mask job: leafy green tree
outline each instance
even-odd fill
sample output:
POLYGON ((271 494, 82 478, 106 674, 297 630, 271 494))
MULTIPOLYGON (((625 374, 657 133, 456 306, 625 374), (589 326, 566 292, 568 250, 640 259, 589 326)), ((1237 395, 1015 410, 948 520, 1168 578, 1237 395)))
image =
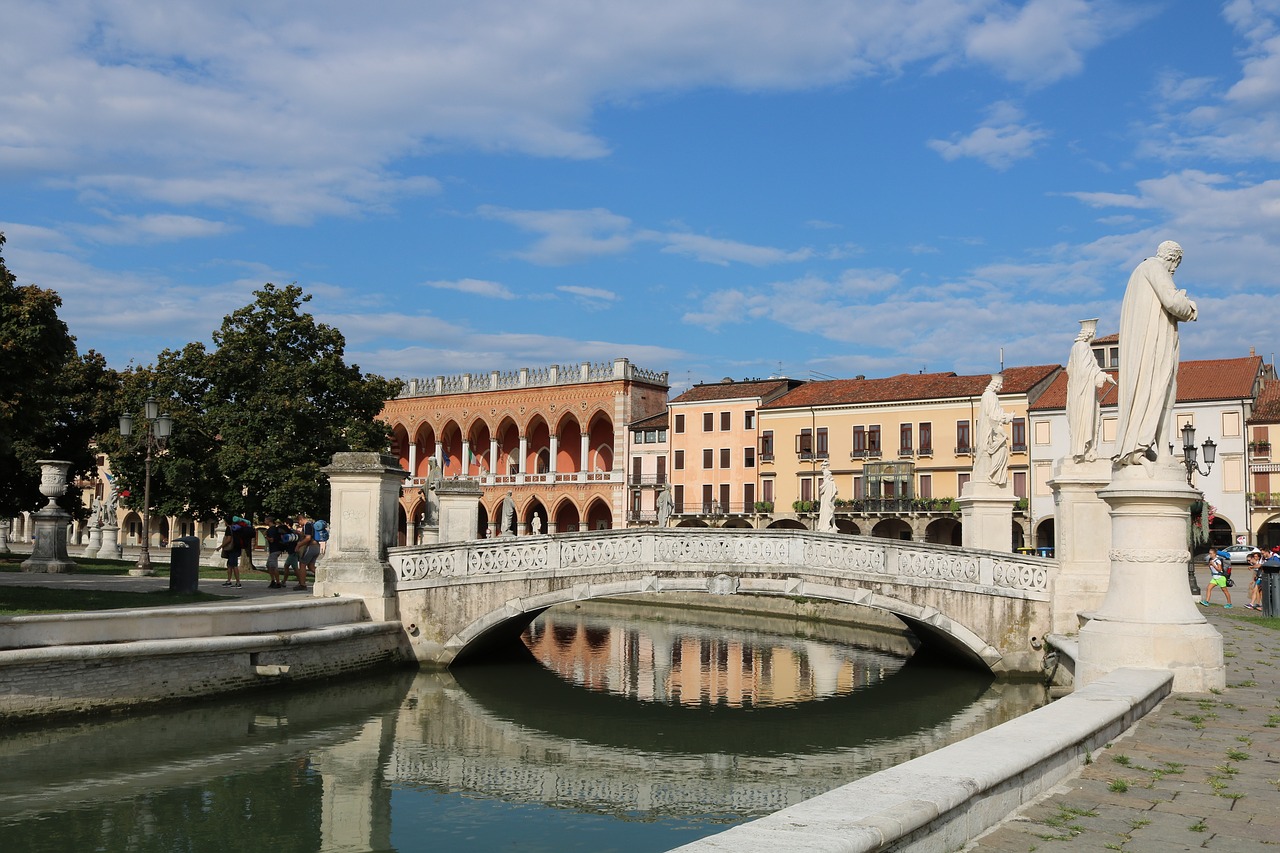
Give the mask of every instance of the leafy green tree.
MULTIPOLYGON (((56 292, 33 285, 20 286, 0 256, 0 516, 9 516, 44 505, 38 489, 40 472, 35 460, 48 457, 72 461, 71 479, 75 480, 94 472, 92 438, 107 425, 119 377, 107 367, 103 357, 92 350, 82 356, 77 353, 75 339, 57 313, 62 301, 56 292)), ((64 506, 81 515, 85 511, 76 500, 64 500, 64 506)), ((6 240, 0 234, 0 248, 6 240)))
MULTIPOLYGON (((312 298, 295 285, 280 287, 268 283, 255 293, 256 301, 229 314, 213 337, 213 350, 198 342, 160 353, 155 368, 137 369, 123 377, 126 409, 137 412, 148 395, 158 398, 175 423, 168 449, 152 463, 152 501, 154 512, 203 518, 234 514, 260 518, 266 512, 328 514, 330 491, 322 470, 336 451, 385 450, 389 440, 388 426, 376 419, 385 401, 399 392, 399 381, 363 373, 358 366, 345 363, 345 339, 337 329, 317 322, 303 307, 312 298)), ((127 505, 141 506, 144 446, 105 435, 103 444, 114 447, 113 462, 130 494, 127 505)))

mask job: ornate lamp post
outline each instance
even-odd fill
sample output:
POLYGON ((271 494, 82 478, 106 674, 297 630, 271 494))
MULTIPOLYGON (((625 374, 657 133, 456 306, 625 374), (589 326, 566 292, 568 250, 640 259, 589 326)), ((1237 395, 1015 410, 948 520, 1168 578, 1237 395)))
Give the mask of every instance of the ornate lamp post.
MULTIPOLYGON (((1198 473, 1207 477, 1216 458, 1216 443, 1207 438, 1199 449, 1195 446, 1195 428, 1188 422, 1182 427, 1183 457, 1182 461, 1187 473, 1187 483, 1191 486, 1194 473, 1198 473), (1197 456, 1199 451, 1203 452, 1205 468, 1201 471, 1197 456)), ((1191 594, 1198 596, 1202 594, 1195 575, 1195 560, 1193 554, 1188 563, 1188 581, 1191 594)), ((1206 537, 1209 531, 1205 531, 1206 537)))
MULTIPOLYGON (((172 433, 172 418, 166 413, 160 413, 158 401, 149 397, 144 404, 144 417, 146 429, 143 439, 146 446, 144 492, 143 523, 143 533, 140 556, 135 569, 129 573, 148 576, 153 574, 150 556, 150 494, 151 464, 154 453, 162 449, 172 433)), ((120 416, 119 429, 121 436, 127 438, 131 436, 133 431, 133 415, 127 413, 120 416)))

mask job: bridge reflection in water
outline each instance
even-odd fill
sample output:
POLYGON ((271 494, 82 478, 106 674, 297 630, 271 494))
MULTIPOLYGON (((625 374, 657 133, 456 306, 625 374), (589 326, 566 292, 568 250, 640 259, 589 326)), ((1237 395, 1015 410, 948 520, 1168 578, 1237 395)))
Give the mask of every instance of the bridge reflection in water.
POLYGON ((732 630, 713 614, 678 615, 668 608, 641 609, 594 605, 550 611, 529 633, 529 647, 547 666, 530 661, 397 676, 297 693, 258 696, 186 710, 5 734, 0 743, 0 850, 329 850, 664 850, 785 806, 1002 722, 1044 700, 1042 688, 995 683, 972 672, 938 668, 906 657, 909 640, 840 626, 734 616, 732 630), (857 651, 855 641, 875 642, 879 648, 857 651))

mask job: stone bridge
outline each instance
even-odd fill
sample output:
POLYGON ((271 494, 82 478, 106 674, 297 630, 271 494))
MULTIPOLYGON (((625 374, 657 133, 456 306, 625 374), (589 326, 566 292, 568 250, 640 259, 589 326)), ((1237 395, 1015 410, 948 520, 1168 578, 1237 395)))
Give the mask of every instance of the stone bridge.
POLYGON ((675 592, 725 596, 743 594, 810 598, 873 607, 896 615, 927 645, 949 650, 996 673, 1029 675, 1041 672, 1043 639, 1051 628, 1051 591, 1056 562, 1039 558, 915 542, 795 530, 665 529, 646 528, 597 531, 551 536, 525 536, 387 549, 399 614, 419 662, 441 665, 520 632, 540 612, 555 605, 597 598, 675 592))

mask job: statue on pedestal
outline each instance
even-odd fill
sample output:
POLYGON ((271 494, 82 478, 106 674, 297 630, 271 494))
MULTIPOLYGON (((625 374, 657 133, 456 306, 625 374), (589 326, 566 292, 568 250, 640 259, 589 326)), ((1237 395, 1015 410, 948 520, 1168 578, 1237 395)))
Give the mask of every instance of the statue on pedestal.
POLYGON ((1153 464, 1163 455, 1168 460, 1167 443, 1170 417, 1176 396, 1176 382, 1180 348, 1178 321, 1194 321, 1198 315, 1196 304, 1174 286, 1173 275, 1182 260, 1182 249, 1176 242, 1166 241, 1159 244, 1156 257, 1143 260, 1131 274, 1122 304, 1119 339, 1120 345, 1118 431, 1114 464, 1119 467, 1141 464, 1153 475, 1153 464))
POLYGON ((664 485, 659 491, 656 500, 657 524, 658 528, 664 528, 668 526, 673 510, 673 500, 669 486, 664 485))
POLYGON ((837 532, 834 516, 834 503, 838 490, 827 459, 822 461, 822 478, 819 485, 819 514, 815 530, 819 532, 837 532))
POLYGON ((1006 485, 1009 455, 1009 445, 1004 426, 1013 420, 1013 416, 1000 407, 998 395, 1003 386, 1003 377, 999 374, 995 374, 982 394, 977 421, 973 477, 975 481, 988 483, 1002 487, 1006 485))
POLYGON ((499 535, 506 535, 509 531, 514 534, 515 505, 512 491, 508 491, 502 502, 499 530, 499 535))
POLYGON ((1115 380, 1100 367, 1090 345, 1096 334, 1097 319, 1080 320, 1081 329, 1072 346, 1067 366, 1067 419, 1071 458, 1076 462, 1091 462, 1096 459, 1101 417, 1097 391, 1108 383, 1115 384, 1115 380))

